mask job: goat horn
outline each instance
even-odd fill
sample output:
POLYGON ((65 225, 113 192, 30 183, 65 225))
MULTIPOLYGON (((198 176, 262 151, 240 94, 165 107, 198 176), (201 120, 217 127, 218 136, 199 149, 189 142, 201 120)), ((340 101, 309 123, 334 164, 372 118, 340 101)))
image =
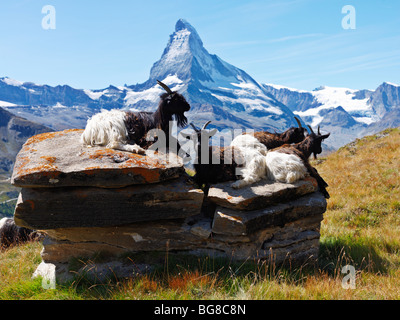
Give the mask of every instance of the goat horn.
POLYGON ((311 132, 312 133, 314 133, 315 134, 313 130, 310 125, 307 125, 311 132))
POLYGON ((158 79, 157 82, 163 89, 164 87, 164 89, 168 94, 172 95, 173 93, 171 89, 166 85, 160 81, 158 79))
POLYGON ((212 121, 207 121, 203 126, 201 130, 204 130, 211 122, 212 121))
POLYGON ((194 124, 192 123, 190 123, 190 124, 196 132, 200 132, 200 130, 196 128, 194 124))
POLYGON ((302 128, 302 126, 300 120, 296 117, 294 117, 297 123, 298 123, 298 127, 301 128, 302 128))
POLYGON ((320 130, 320 126, 318 126, 318 132, 317 130, 318 135, 321 135, 320 130))

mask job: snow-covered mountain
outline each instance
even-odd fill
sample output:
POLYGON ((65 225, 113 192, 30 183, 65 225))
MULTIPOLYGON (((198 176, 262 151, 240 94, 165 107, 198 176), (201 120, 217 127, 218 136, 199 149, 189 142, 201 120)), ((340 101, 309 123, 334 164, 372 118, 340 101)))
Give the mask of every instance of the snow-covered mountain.
POLYGON ((178 90, 185 95, 192 107, 189 117, 195 124, 199 125, 210 119, 214 120, 211 125, 220 129, 229 128, 267 128, 271 130, 284 130, 288 127, 296 124, 293 113, 285 106, 269 95, 263 87, 244 71, 224 61, 216 55, 212 55, 204 48, 203 43, 195 29, 186 20, 180 19, 176 24, 175 31, 171 36, 161 57, 151 68, 149 80, 143 84, 129 87, 135 91, 127 93, 125 100, 128 107, 140 107, 145 108, 158 100, 159 88, 156 84, 157 79, 161 80, 175 90, 178 90))
POLYGON ((312 91, 305 91, 268 84, 260 84, 244 71, 224 61, 206 50, 198 33, 187 21, 179 19, 159 60, 152 66, 148 80, 141 84, 117 87, 112 85, 104 89, 76 89, 67 85, 57 86, 40 85, 28 82, 23 83, 6 77, 0 79, 0 106, 19 116, 45 125, 55 130, 70 128, 83 128, 88 117, 103 109, 116 109, 153 111, 157 108, 159 96, 165 91, 158 85, 156 79, 162 81, 185 96, 191 105, 191 109, 188 115, 189 121, 200 127, 205 121, 212 120, 210 127, 216 127, 223 132, 227 132, 231 129, 253 129, 257 130, 282 131, 291 126, 297 125, 294 119, 295 114, 315 128, 320 124, 322 131, 332 132, 331 137, 325 141, 328 147, 337 148, 358 137, 388 126, 399 125, 400 103, 400 87, 394 84, 384 83, 375 90, 355 90, 344 88, 321 87, 312 91))
POLYGON ((310 91, 299 90, 278 85, 270 84, 263 84, 264 88, 279 101, 287 106, 295 114, 299 116, 307 123, 314 127, 320 125, 323 130, 331 132, 334 139, 325 140, 327 144, 337 148, 359 137, 369 134, 375 133, 388 127, 400 126, 400 86, 390 83, 384 82, 375 90, 355 90, 347 88, 329 87, 323 86, 310 91))
POLYGON ((21 82, 7 78, 0 78, 0 104, 12 112, 25 117, 42 123, 55 129, 66 127, 84 127, 87 117, 103 108, 108 109, 115 108, 137 110, 153 111, 157 108, 159 96, 164 90, 156 84, 157 79, 184 94, 192 107, 188 115, 190 121, 199 126, 209 119, 213 120, 212 126, 222 129, 226 128, 283 130, 296 124, 293 113, 284 105, 269 95, 261 85, 242 70, 209 53, 204 47, 201 39, 195 29, 186 20, 180 19, 176 24, 175 30, 171 36, 161 57, 151 68, 149 79, 142 84, 120 87, 110 86, 102 90, 75 89, 65 85, 54 87, 21 82))

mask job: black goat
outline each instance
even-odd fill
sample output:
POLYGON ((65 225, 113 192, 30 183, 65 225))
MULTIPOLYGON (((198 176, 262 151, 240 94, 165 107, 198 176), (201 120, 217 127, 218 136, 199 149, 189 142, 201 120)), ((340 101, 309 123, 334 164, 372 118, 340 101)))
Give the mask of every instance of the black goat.
POLYGON ((266 164, 265 157, 267 153, 267 148, 251 135, 241 135, 241 139, 236 141, 236 145, 232 142, 230 146, 224 147, 208 146, 209 137, 216 133, 216 129, 206 132, 205 128, 212 121, 208 121, 200 131, 192 124, 197 136, 197 143, 196 147, 197 155, 197 163, 193 164, 196 171, 195 180, 198 184, 207 184, 236 180, 230 185, 234 188, 240 188, 256 182, 260 180, 266 176, 266 164))
POLYGON ((38 240, 41 236, 41 234, 35 231, 22 227, 17 226, 12 218, 4 218, 0 220, 0 248, 7 248, 13 245, 33 240, 38 240))
POLYGON ((279 147, 285 144, 299 143, 305 139, 305 135, 306 129, 302 127, 300 120, 296 117, 294 117, 297 123, 298 123, 298 127, 292 127, 282 133, 271 133, 267 131, 262 131, 256 132, 252 134, 257 140, 266 146, 268 150, 274 149, 279 147))
MULTIPOLYGON (((237 180, 238 177, 235 169, 241 166, 235 161, 241 159, 242 155, 239 149, 234 147, 227 147, 223 148, 209 145, 209 139, 216 133, 216 129, 210 130, 206 130, 206 128, 211 121, 207 121, 200 130, 191 123, 190 124, 195 131, 195 136, 186 138, 194 140, 196 153, 196 158, 193 165, 195 170, 194 180, 199 186, 206 185, 222 182, 237 180), (225 155, 228 159, 225 164, 225 155)), ((240 164, 244 162, 239 160, 240 164)))
POLYGON ((179 127, 184 127, 187 123, 187 119, 183 113, 190 110, 190 106, 182 94, 171 90, 167 85, 157 80, 159 85, 167 92, 160 96, 160 101, 157 109, 154 113, 148 112, 134 112, 118 110, 103 111, 95 115, 87 121, 86 127, 81 137, 82 143, 92 146, 99 145, 108 147, 114 149, 144 154, 146 149, 150 146, 151 142, 146 139, 148 132, 153 129, 160 129, 165 133, 167 146, 169 145, 169 138, 171 129, 170 124, 174 116, 179 127))
POLYGON ((270 153, 274 152, 283 153, 287 154, 294 155, 300 158, 307 171, 310 176, 315 178, 318 184, 320 190, 326 198, 330 198, 330 196, 326 189, 329 186, 319 174, 317 170, 309 164, 309 157, 313 154, 315 159, 317 159, 317 155, 322 152, 322 146, 321 148, 322 141, 330 136, 330 133, 323 135, 320 132, 320 127, 318 126, 317 134, 315 134, 312 128, 309 125, 310 133, 302 142, 295 144, 290 145, 288 144, 283 145, 280 147, 275 149, 270 153))

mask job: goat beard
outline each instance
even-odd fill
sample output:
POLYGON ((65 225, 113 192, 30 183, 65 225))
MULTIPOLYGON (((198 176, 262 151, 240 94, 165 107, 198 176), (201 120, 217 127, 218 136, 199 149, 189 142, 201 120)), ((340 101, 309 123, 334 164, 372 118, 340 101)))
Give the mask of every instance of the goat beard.
POLYGON ((181 114, 175 114, 175 120, 177 121, 177 125, 180 127, 185 127, 187 124, 187 119, 183 113, 181 114))

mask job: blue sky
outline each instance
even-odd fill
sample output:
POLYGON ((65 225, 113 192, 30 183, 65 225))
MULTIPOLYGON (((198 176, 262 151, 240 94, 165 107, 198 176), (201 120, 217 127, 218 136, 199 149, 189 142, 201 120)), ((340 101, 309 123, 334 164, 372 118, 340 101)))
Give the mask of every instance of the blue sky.
POLYGON ((159 59, 178 18, 184 18, 195 27, 209 52, 244 70, 259 82, 277 84, 305 90, 311 90, 321 85, 345 87, 357 89, 374 89, 384 81, 400 84, 400 1, 396 0, 272 0, 191 0, 147 1, 125 0, 104 1, 50 0, 1 0, 0 5, 0 77, 7 76, 14 79, 52 85, 67 84, 77 88, 100 89, 112 84, 117 85, 141 83, 147 80, 152 64, 159 59), (56 10, 56 30, 46 30, 42 29, 42 8, 46 5, 53 5, 56 10), (342 29, 342 7, 346 5, 352 5, 356 11, 356 29, 342 29))

